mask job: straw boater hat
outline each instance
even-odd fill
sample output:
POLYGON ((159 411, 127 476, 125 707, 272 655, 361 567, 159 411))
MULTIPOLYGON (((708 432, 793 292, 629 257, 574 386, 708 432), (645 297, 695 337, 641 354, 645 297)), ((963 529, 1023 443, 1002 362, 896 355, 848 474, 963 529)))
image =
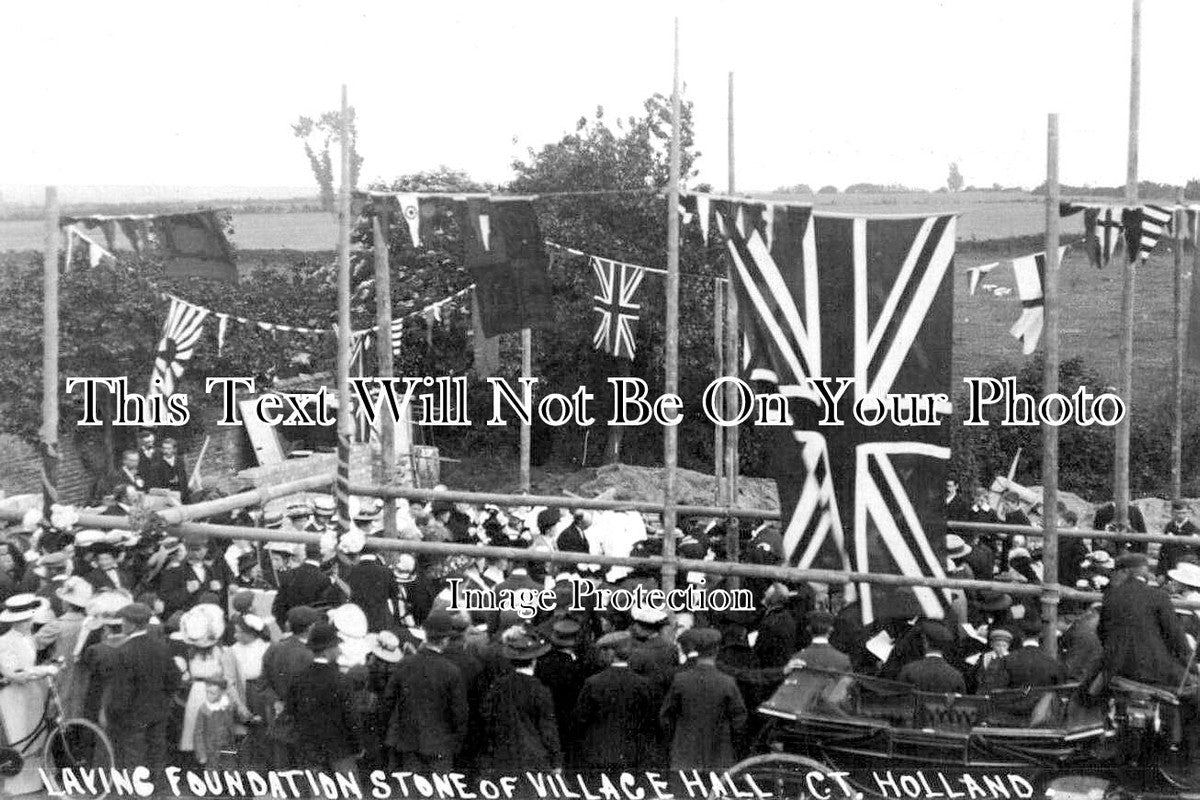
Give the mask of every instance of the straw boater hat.
POLYGON ((396 663, 400 661, 402 656, 399 638, 391 631, 383 630, 376 635, 371 651, 378 658, 389 663, 396 663))
POLYGON ((55 590, 55 594, 64 602, 80 609, 87 608, 95 593, 93 586, 84 579, 78 576, 73 576, 66 579, 60 587, 55 590))
POLYGON ((312 500, 312 509, 314 514, 318 516, 331 517, 335 515, 336 511, 336 504, 333 498, 328 495, 319 495, 312 500))
POLYGON ((10 597, 4 601, 3 611, 0 611, 0 623, 14 623, 32 620, 37 612, 41 609, 43 602, 42 598, 30 593, 22 593, 10 597))
POLYGON ((1168 572, 1168 577, 1176 582, 1194 589, 1200 589, 1200 565, 1187 562, 1181 562, 1174 568, 1168 572))
POLYGON ((961 559, 970 553, 973 548, 964 541, 961 536, 954 534, 948 534, 946 537, 946 543, 947 557, 953 559, 961 559))
POLYGON ((125 591, 117 590, 107 590, 95 594, 86 607, 87 616, 94 618, 100 625, 116 625, 119 621, 118 612, 132 601, 131 595, 125 591))

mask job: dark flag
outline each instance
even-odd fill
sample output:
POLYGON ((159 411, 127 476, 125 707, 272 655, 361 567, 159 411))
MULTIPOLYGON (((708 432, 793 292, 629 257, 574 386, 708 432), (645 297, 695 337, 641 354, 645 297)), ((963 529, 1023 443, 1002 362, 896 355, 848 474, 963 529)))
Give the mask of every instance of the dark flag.
POLYGON ((1143 261, 1147 259, 1161 238, 1170 230, 1173 214, 1169 209, 1152 205, 1146 205, 1136 208, 1124 209, 1123 218, 1125 233, 1127 257, 1131 262, 1140 256, 1143 261))
MULTIPOLYGON (((783 544, 790 563, 803 568, 851 569, 912 576, 944 577, 945 513, 941 497, 949 454, 949 430, 946 425, 910 426, 886 418, 874 426, 857 422, 852 410, 857 400, 895 394, 951 394, 952 285, 955 221, 953 216, 879 219, 814 215, 810 207, 753 205, 713 201, 719 227, 726 235, 743 317, 760 378, 771 372, 775 389, 790 398, 791 429, 778 428, 770 458, 788 520, 783 544), (825 410, 812 378, 853 379, 836 406, 842 425, 821 425, 825 410)), ((915 597, 925 615, 944 616, 947 593, 925 587, 895 590, 862 584, 859 588, 864 618, 883 617, 900 596, 915 597)), ((949 402, 937 404, 939 412, 949 412, 949 402)))
POLYGON ((154 220, 155 235, 166 259, 166 271, 169 276, 180 277, 196 277, 237 283, 238 278, 234 252, 225 235, 223 216, 214 210, 181 214, 159 215, 154 220))
POLYGON ((550 303, 550 287, 545 249, 532 203, 528 200, 489 200, 481 198, 470 198, 460 205, 460 228, 464 240, 465 264, 474 277, 483 334, 490 337, 546 324, 550 303))

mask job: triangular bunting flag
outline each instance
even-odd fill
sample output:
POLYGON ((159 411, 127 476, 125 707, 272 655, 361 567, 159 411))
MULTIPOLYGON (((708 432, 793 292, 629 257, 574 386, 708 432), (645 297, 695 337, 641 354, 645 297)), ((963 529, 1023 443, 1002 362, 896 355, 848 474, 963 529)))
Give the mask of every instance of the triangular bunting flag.
POLYGON ((982 265, 968 269, 969 287, 969 294, 974 295, 978 287, 981 277, 999 266, 999 262, 994 262, 982 265))
POLYGON ((420 202, 417 194, 402 194, 396 196, 401 216, 407 224, 413 248, 421 247, 420 226, 420 202))

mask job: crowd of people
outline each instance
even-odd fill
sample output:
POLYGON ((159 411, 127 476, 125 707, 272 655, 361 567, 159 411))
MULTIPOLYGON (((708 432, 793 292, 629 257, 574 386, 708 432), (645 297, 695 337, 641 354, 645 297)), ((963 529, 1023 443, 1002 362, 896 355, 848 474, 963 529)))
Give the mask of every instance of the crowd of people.
MULTIPOLYGON (((246 509, 233 521, 267 532, 255 540, 80 529, 69 510, 0 532, 0 717, 6 742, 20 742, 38 726, 52 684, 66 716, 91 719, 108 731, 120 766, 266 769, 301 767, 347 772, 384 768, 421 772, 562 770, 725 769, 752 751, 757 723, 753 711, 800 665, 894 680, 925 691, 964 693, 1081 682, 1109 673, 1166 685, 1183 675, 1200 620, 1172 609, 1167 592, 1200 597, 1200 572, 1194 547, 1161 548, 1157 566, 1167 589, 1156 588, 1147 554, 1101 541, 1062 539, 1059 583, 1104 589, 1104 603, 1063 605, 1060 658, 1039 650, 1040 599, 994 591, 954 592, 948 616, 935 622, 900 600, 866 626, 852 594, 839 587, 747 577, 740 582, 756 598, 753 611, 668 614, 649 606, 617 611, 571 606, 572 588, 578 581, 617 587, 658 586, 657 569, 460 556, 416 556, 366 546, 384 534, 380 501, 353 497, 351 531, 336 531, 334 500, 323 495, 276 510, 246 509), (511 590, 552 590, 557 602, 529 619, 516 612, 451 609, 448 581, 456 578, 499 595, 511 590), (319 543, 270 542, 270 530, 318 533, 319 543)), ((403 538, 606 555, 658 556, 665 536, 655 517, 634 512, 480 508, 440 501, 400 506, 396 534, 403 538)), ((1036 527, 1027 536, 947 535, 948 574, 1020 583, 1043 582, 1036 527)), ((733 541, 743 563, 783 564, 783 538, 777 524, 686 518, 672 534, 684 558, 724 559, 733 541)), ((953 482, 947 488, 948 517, 1013 523, 1026 514, 1016 496, 1002 496, 997 515, 986 491, 960 502, 953 482)), ((3 785, 6 795, 38 791, 42 781, 33 762, 3 785)), ((104 493, 137 505, 145 487, 117 478, 104 493)), ((1172 531, 1191 533, 1187 506, 1177 504, 1172 531)), ((689 572, 680 579, 717 590, 723 579, 689 572)), ((124 467, 157 464, 162 454, 133 452, 124 467)), ((1063 526, 1078 522, 1060 508, 1063 526)))

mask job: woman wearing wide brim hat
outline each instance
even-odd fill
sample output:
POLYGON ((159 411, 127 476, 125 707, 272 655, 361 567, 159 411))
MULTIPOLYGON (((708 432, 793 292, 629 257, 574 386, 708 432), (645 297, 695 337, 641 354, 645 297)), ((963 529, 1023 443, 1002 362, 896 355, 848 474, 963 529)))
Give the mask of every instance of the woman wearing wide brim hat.
POLYGON ((55 590, 55 594, 62 604, 63 612, 48 631, 47 638, 53 638, 52 658, 56 661, 61 661, 62 666, 57 683, 64 715, 68 717, 79 716, 82 712, 83 699, 75 655, 76 648, 85 631, 86 609, 94 597, 94 588, 80 576, 70 576, 55 590))
POLYGON ((192 753, 195 749, 196 723, 201 709, 207 701, 207 680, 220 678, 225 681, 227 694, 243 718, 251 716, 239 689, 243 685, 234 656, 230 649, 220 644, 225 632, 225 616, 218 605, 201 603, 184 613, 179 622, 179 630, 171 634, 171 638, 187 645, 187 654, 183 661, 183 677, 188 689, 179 744, 180 752, 192 753))
POLYGON ((537 658, 549 651, 550 645, 522 626, 514 626, 503 633, 500 639, 502 653, 511 663, 514 669, 495 680, 481 707, 486 747, 480 767, 506 773, 530 771, 551 771, 562 767, 562 754, 554 712, 553 700, 549 690, 533 675, 537 658))
MULTIPOLYGON (((11 626, 0 637, 0 677, 5 682, 0 688, 0 729, 6 742, 21 741, 37 730, 41 722, 48 692, 46 677, 54 675, 57 668, 37 665, 37 649, 32 630, 34 616, 46 601, 30 593, 20 593, 7 598, 0 613, 0 624, 11 626)), ((0 781, 1 795, 6 797, 40 791, 43 787, 38 771, 38 759, 29 758, 17 775, 0 781)), ((30 752, 38 752, 41 743, 40 739, 30 743, 30 752)))

